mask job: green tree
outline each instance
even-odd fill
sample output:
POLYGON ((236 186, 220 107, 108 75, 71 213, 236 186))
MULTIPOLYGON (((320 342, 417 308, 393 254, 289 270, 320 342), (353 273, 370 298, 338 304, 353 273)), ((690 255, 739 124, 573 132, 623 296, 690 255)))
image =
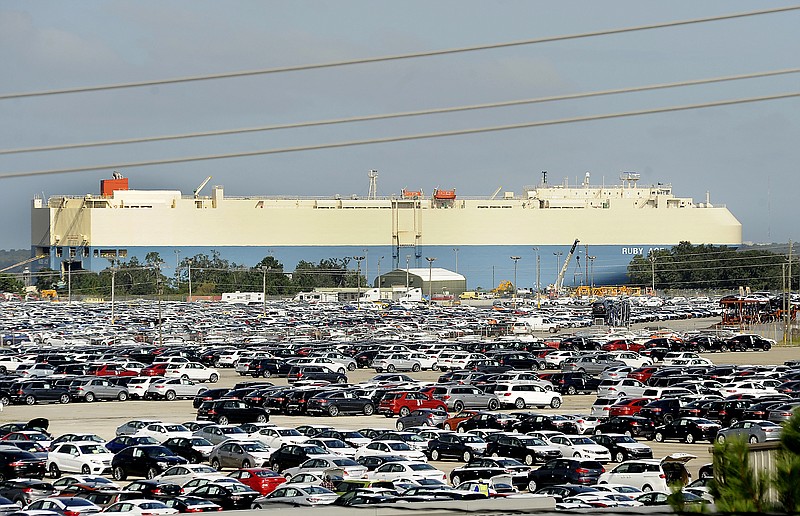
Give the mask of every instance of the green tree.
POLYGON ((0 273, 0 291, 5 292, 21 294, 24 289, 24 283, 16 278, 12 275, 8 274, 0 273))

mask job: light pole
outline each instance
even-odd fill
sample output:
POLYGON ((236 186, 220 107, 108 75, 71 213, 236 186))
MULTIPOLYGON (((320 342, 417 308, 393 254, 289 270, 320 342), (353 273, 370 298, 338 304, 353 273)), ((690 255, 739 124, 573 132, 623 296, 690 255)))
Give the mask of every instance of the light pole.
POLYGON ((175 276, 176 282, 176 288, 178 287, 177 283, 179 282, 179 278, 178 274, 179 270, 179 256, 181 252, 178 248, 173 250, 174 251, 176 258, 175 276))
POLYGON ((650 259, 651 263, 652 283, 652 295, 655 295, 655 263, 656 257, 654 256, 656 255, 651 252, 650 259))
POLYGON ((188 283, 188 301, 191 302, 192 300, 192 282, 191 267, 192 261, 191 259, 187 260, 188 283))
POLYGON ((533 247, 532 250, 535 251, 536 259, 536 263, 535 267, 536 267, 535 273, 536 279, 536 290, 537 308, 540 308, 540 262, 539 247, 533 247))
POLYGON ((515 310, 517 306, 518 289, 517 282, 517 261, 522 258, 519 256, 511 256, 510 258, 514 263, 514 300, 513 304, 515 310))
POLYGON ((112 273, 111 288, 111 322, 112 326, 114 325, 115 315, 115 276, 117 269, 112 262, 111 275, 112 273))
POLYGON ((409 286, 409 265, 410 255, 407 255, 406 258, 406 294, 408 294, 409 286))
POLYGON ((459 248, 455 247, 457 248, 453 248, 453 249, 455 256, 455 272, 458 273, 458 256, 459 248))
POLYGON ((432 304, 432 266, 433 262, 437 259, 434 257, 426 257, 426 259, 429 263, 429 304, 432 304))
POLYGON ((265 317, 266 313, 266 278, 267 268, 262 266, 262 313, 265 317))
POLYGON ((588 258, 590 265, 590 279, 591 285, 590 292, 590 296, 594 296, 594 284, 593 267, 594 261, 596 258, 596 256, 589 256, 586 258, 588 258))
POLYGON ((365 260, 365 256, 354 256, 353 259, 357 261, 357 309, 360 310, 360 270, 361 260, 365 260))
POLYGON ((382 256, 378 258, 377 263, 377 273, 376 280, 378 284, 378 290, 379 298, 381 298, 381 285, 380 266, 381 262, 384 257, 385 256, 382 256))
POLYGON ((157 285, 158 305, 158 328, 159 346, 163 346, 162 321, 162 294, 163 288, 161 283, 160 262, 154 269, 157 275, 156 280, 157 285))

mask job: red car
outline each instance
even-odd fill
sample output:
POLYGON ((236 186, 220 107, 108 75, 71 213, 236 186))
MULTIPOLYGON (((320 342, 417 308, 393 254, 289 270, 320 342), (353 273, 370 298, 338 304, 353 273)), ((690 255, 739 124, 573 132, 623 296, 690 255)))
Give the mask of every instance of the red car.
POLYGON ((87 370, 87 375, 104 376, 121 376, 125 377, 138 376, 137 371, 126 369, 122 365, 110 363, 105 364, 98 364, 90 366, 87 370))
POLYGON ((140 373, 141 376, 164 376, 168 367, 171 365, 167 363, 156 363, 142 369, 140 373))
POLYGON ((287 482, 286 478, 273 470, 265 468, 248 468, 241 469, 231 472, 228 476, 238 480, 247 486, 263 495, 269 494, 281 484, 287 482))
POLYGON ((400 392, 389 392, 382 398, 379 405, 378 412, 383 414, 387 417, 398 415, 402 417, 409 415, 412 411, 423 408, 430 409, 440 409, 447 412, 447 407, 445 403, 437 399, 433 399, 420 392, 398 391, 400 392))
POLYGON ((616 339, 618 340, 613 340, 606 343, 601 346, 601 349, 605 351, 632 351, 639 352, 645 349, 644 345, 622 339, 616 339))
POLYGON ((630 399, 622 400, 610 406, 608 415, 609 417, 618 416, 632 416, 637 414, 645 404, 652 400, 648 398, 634 398, 630 399))
POLYGON ((660 368, 656 366, 644 366, 634 370, 627 375, 628 378, 632 378, 646 384, 647 380, 651 377, 653 373, 657 371, 660 368))
POLYGON ((464 410, 459 413, 448 418, 443 422, 442 428, 449 430, 456 431, 460 422, 470 419, 479 412, 472 410, 464 410))

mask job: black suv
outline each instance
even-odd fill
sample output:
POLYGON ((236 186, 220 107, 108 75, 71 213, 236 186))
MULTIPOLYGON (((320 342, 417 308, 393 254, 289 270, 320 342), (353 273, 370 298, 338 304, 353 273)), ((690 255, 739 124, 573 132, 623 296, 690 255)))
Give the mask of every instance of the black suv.
POLYGON ((281 373, 285 374, 288 372, 285 367, 283 369, 280 367, 284 365, 285 361, 281 359, 271 358, 262 358, 253 360, 249 363, 247 374, 255 378, 260 377, 267 378, 275 376, 281 376, 281 373))
POLYGON ((197 410, 197 420, 208 420, 223 425, 231 423, 269 422, 269 412, 265 409, 261 407, 253 407, 241 400, 225 399, 218 400, 204 401, 197 410))
POLYGON ((526 433, 534 431, 549 430, 557 431, 572 435, 580 433, 577 425, 573 420, 560 415, 528 414, 512 414, 518 417, 519 421, 511 426, 513 430, 520 433, 526 433))
POLYGON ((442 433, 435 439, 428 442, 427 454, 432 460, 436 461, 441 460, 446 457, 461 459, 465 462, 469 462, 472 458, 483 454, 482 450, 476 448, 485 442, 477 436, 466 433, 442 433))
POLYGON ((347 379, 346 375, 328 369, 320 366, 309 366, 296 366, 292 367, 287 376, 288 383, 292 383, 303 380, 321 380, 333 383, 346 383, 347 379))
POLYGON ((528 473, 528 488, 530 492, 536 491, 539 487, 560 484, 571 484, 592 485, 597 484, 600 476, 605 470, 599 461, 561 458, 549 461, 539 468, 528 473))
POLYGON ((553 385, 553 389, 558 392, 563 394, 572 395, 580 393, 593 393, 597 391, 600 381, 600 379, 588 374, 584 372, 562 372, 556 373, 539 375, 541 378, 550 381, 553 385))
POLYGON ((24 403, 28 405, 33 405, 40 401, 65 403, 69 403, 71 399, 69 388, 56 386, 51 380, 36 380, 26 380, 14 385, 11 390, 11 401, 15 403, 24 403))
POLYGON ((543 441, 534 437, 525 435, 505 434, 494 435, 490 434, 485 455, 514 458, 529 466, 537 462, 545 462, 562 456, 561 451, 554 447, 548 445, 543 441))
POLYGON ((188 460, 174 454, 170 449, 160 445, 136 445, 127 447, 116 453, 112 460, 112 475, 115 480, 122 481, 131 475, 136 476, 143 476, 151 479, 170 467, 177 464, 187 464, 188 460))
POLYGON ((649 419, 657 424, 668 423, 679 417, 680 413, 681 405, 680 401, 676 398, 663 398, 659 399, 655 399, 642 407, 637 416, 649 419))

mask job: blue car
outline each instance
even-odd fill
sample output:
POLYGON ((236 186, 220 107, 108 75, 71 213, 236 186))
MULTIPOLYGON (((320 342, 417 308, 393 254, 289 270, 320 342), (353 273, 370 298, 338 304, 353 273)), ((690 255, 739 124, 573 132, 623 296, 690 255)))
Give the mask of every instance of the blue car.
POLYGON ((156 440, 149 436, 139 436, 123 435, 115 438, 105 444, 105 447, 111 452, 115 454, 123 449, 133 445, 144 445, 161 444, 156 440))

